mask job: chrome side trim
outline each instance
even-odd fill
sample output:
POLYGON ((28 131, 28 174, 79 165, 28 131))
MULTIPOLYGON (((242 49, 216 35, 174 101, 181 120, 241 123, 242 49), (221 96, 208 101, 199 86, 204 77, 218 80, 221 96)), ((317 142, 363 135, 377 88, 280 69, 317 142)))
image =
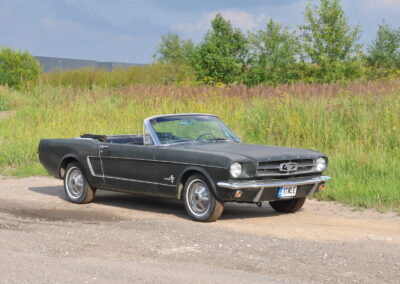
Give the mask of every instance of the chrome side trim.
MULTIPOLYGON (((179 162, 162 160, 143 159, 139 158, 126 158, 111 156, 104 156, 103 158, 119 159, 124 160, 129 160, 146 161, 155 162, 166 163, 177 164, 188 165, 205 167, 218 168, 222 169, 226 169, 228 168, 218 166, 214 166, 201 164, 187 163, 183 162, 179 162)), ((97 156, 87 156, 90 157, 99 157, 97 156)))
MULTIPOLYGON (((92 176, 96 176, 96 174, 94 172, 90 159, 91 156, 87 156, 87 158, 86 158, 89 169, 92 176)), ((94 157, 93 155, 92 157, 94 157)))
POLYGON ((235 182, 218 182, 217 184, 219 187, 231 189, 240 189, 263 188, 283 187, 305 185, 311 184, 315 184, 325 182, 331 179, 329 176, 321 176, 314 178, 301 178, 289 180, 285 180, 267 181, 258 180, 239 182, 241 181, 235 182))
POLYGON ((142 183, 153 184, 159 185, 172 187, 176 187, 176 185, 174 184, 167 184, 155 182, 145 181, 141 180, 133 179, 124 178, 116 177, 106 175, 103 177, 111 179, 122 180, 126 181, 142 183))
POLYGON ((105 178, 121 180, 133 182, 145 183, 150 184, 162 185, 163 186, 176 187, 176 185, 174 184, 167 184, 155 182, 132 179, 117 177, 105 175, 99 175, 94 172, 90 159, 92 157, 99 158, 96 156, 87 156, 87 160, 88 166, 92 176, 101 178, 105 178))

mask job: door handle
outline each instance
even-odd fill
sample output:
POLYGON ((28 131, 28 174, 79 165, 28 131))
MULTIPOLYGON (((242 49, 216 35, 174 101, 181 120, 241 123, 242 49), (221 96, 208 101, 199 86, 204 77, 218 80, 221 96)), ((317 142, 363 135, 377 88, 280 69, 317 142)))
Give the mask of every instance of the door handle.
POLYGON ((99 151, 100 150, 108 149, 110 147, 106 145, 100 145, 99 147, 99 151))

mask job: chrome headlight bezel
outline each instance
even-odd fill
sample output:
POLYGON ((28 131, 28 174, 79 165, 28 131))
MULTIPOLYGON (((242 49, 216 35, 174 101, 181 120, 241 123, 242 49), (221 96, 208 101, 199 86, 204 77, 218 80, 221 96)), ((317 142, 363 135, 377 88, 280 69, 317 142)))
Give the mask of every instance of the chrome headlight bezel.
POLYGON ((327 160, 325 158, 321 157, 317 159, 316 160, 316 169, 318 172, 322 172, 326 170, 327 166, 327 160))
POLYGON ((231 165, 229 170, 230 174, 231 177, 234 178, 238 178, 242 173, 242 167, 240 163, 235 163, 231 165))

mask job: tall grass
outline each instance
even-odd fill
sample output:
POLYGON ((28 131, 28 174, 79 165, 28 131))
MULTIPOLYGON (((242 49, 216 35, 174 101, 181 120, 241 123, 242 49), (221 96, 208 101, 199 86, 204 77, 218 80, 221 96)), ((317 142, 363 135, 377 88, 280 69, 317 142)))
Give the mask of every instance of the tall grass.
POLYGON ((53 87, 43 84, 29 90, 14 94, 7 94, 17 111, 15 117, 0 120, 0 173, 18 175, 45 174, 37 160, 37 148, 40 138, 59 138, 76 137, 84 133, 112 134, 133 133, 141 133, 142 121, 145 117, 158 114, 186 112, 201 112, 218 114, 245 142, 252 143, 281 145, 315 149, 325 152, 330 157, 330 164, 327 173, 333 177, 326 190, 316 196, 321 199, 336 200, 359 207, 388 208, 400 211, 400 176, 398 172, 400 165, 399 157, 400 137, 400 81, 389 82, 357 83, 348 86, 334 85, 311 85, 301 84, 275 87, 263 87, 247 88, 242 86, 228 87, 203 87, 144 86, 140 85, 114 89, 104 88, 81 89, 69 87, 53 87))
POLYGON ((152 85, 165 85, 173 83, 178 85, 183 83, 194 82, 194 79, 191 68, 187 66, 177 66, 169 64, 159 63, 141 66, 133 66, 127 69, 121 68, 109 72, 104 69, 99 69, 83 68, 75 70, 57 70, 50 72, 41 74, 39 81, 45 85, 80 88, 118 88, 127 86, 143 84, 152 85))
POLYGON ((5 87, 1 87, 0 85, 0 111, 3 111, 8 109, 9 100, 8 97, 8 91, 5 87))

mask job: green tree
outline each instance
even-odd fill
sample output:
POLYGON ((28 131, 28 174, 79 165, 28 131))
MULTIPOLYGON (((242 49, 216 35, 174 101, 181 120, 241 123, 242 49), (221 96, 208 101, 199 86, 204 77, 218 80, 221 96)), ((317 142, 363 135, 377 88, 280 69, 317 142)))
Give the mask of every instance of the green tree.
POLYGON ((367 66, 371 67, 374 69, 381 69, 383 73, 389 72, 396 71, 400 69, 400 28, 394 28, 384 22, 379 26, 377 33, 376 38, 368 48, 368 53, 366 59, 367 66))
POLYGON ((180 39, 179 35, 172 33, 168 33, 167 35, 163 35, 161 43, 158 45, 157 50, 155 57, 158 62, 157 66, 165 71, 165 78, 164 83, 167 84, 174 83, 189 82, 193 80, 193 71, 189 65, 189 60, 192 55, 194 49, 194 45, 191 39, 187 41, 180 39))
POLYGON ((193 51, 194 47, 192 40, 185 41, 180 39, 179 35, 172 33, 168 33, 167 35, 163 35, 161 43, 158 45, 157 50, 156 58, 164 63, 169 63, 177 65, 183 65, 183 64, 187 65, 190 57, 193 51))
POLYGON ((202 42, 196 47, 191 60, 192 64, 197 76, 198 80, 205 83, 215 83, 219 82, 228 84, 235 83, 239 83, 243 81, 243 73, 246 67, 247 47, 247 40, 243 33, 238 29, 233 27, 230 21, 224 19, 221 14, 217 14, 211 23, 211 28, 206 34, 202 42))
POLYGON ((6 85, 15 88, 19 88, 24 85, 31 81, 35 81, 40 73, 41 69, 39 62, 32 56, 27 52, 18 51, 14 51, 9 48, 5 47, 0 50, 0 85, 6 85))
POLYGON ((299 79, 299 73, 297 68, 298 62, 298 56, 300 48, 298 40, 294 32, 290 32, 288 27, 282 27, 281 23, 276 23, 271 19, 267 24, 265 30, 260 30, 255 33, 250 33, 250 51, 251 49, 249 64, 251 66, 248 78, 248 83, 252 85, 260 83, 276 84, 292 82, 299 79))
POLYGON ((306 62, 316 65, 316 75, 320 81, 334 81, 340 79, 346 79, 359 76, 360 65, 359 64, 361 45, 357 43, 360 36, 360 26, 351 27, 348 22, 341 4, 341 0, 319 0, 319 5, 313 5, 309 0, 305 13, 305 23, 299 27, 301 32, 305 63, 306 62))

